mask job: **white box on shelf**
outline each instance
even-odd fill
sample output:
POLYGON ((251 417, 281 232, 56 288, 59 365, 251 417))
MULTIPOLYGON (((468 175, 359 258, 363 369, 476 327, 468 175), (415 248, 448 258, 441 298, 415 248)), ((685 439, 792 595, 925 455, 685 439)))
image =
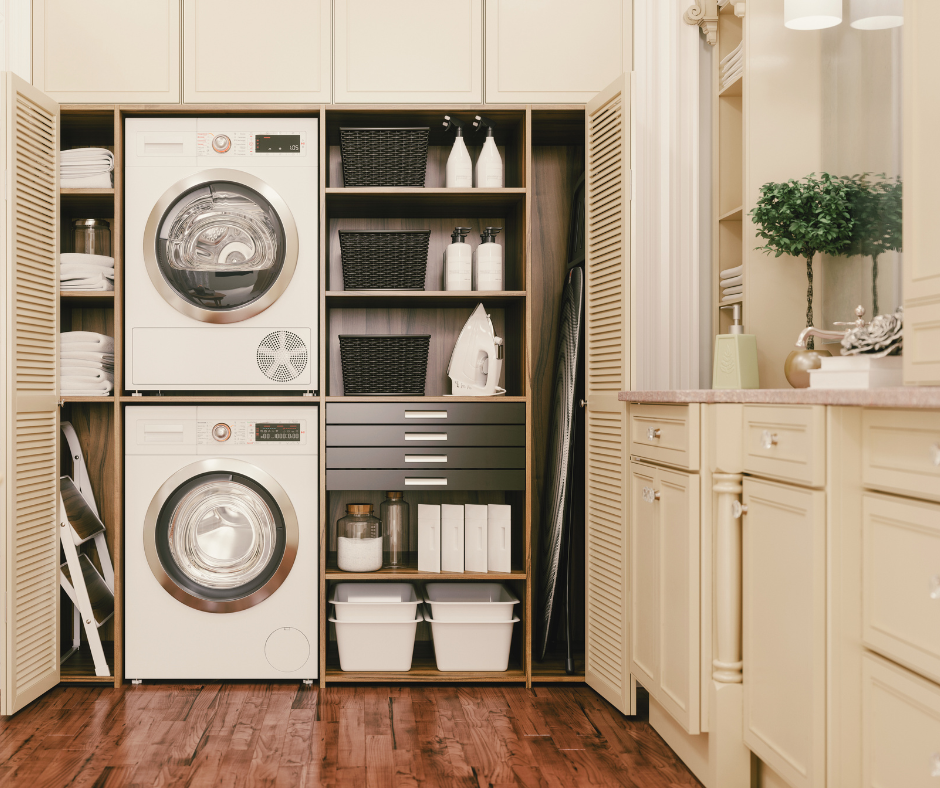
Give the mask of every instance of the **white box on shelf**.
POLYGON ((401 622, 381 621, 376 622, 346 621, 329 618, 335 627, 341 671, 369 671, 406 672, 411 669, 417 624, 424 619, 422 611, 418 610, 413 620, 401 622))
POLYGON ((489 582, 434 582, 426 584, 426 610, 428 617, 439 622, 465 621, 472 622, 497 621, 510 621, 519 602, 518 597, 501 583, 489 582))
POLYGON ((821 357, 821 367, 810 371, 810 388, 843 389, 865 389, 889 387, 898 387, 903 385, 903 359, 899 355, 877 358, 862 354, 853 356, 821 357))
POLYGON ((488 571, 487 560, 487 506, 466 504, 465 509, 465 552, 464 559, 466 572, 484 573, 488 571))
POLYGON ((413 585, 409 583, 361 582, 341 582, 334 587, 330 602, 334 607, 335 620, 343 621, 377 622, 381 621, 396 622, 410 622, 415 620, 418 606, 420 600, 413 585))
POLYGON ((434 505, 418 504, 418 571, 441 573, 441 537, 440 533, 441 521, 441 505, 434 505))
POLYGON ((511 572, 511 505, 489 504, 487 508, 487 563, 489 572, 511 572))
POLYGON ((464 573, 464 505, 441 504, 441 572, 464 573))

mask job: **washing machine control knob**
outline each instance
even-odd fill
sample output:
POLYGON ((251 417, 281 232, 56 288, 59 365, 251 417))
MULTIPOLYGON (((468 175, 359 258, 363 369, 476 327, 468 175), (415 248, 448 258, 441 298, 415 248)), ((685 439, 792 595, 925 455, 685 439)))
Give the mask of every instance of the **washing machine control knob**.
POLYGON ((231 437, 231 430, 230 426, 224 423, 217 423, 212 429, 212 437, 218 442, 225 442, 231 437))
POLYGON ((215 152, 220 153, 225 153, 231 149, 231 139, 227 135, 219 134, 214 137, 212 141, 212 147, 215 152))

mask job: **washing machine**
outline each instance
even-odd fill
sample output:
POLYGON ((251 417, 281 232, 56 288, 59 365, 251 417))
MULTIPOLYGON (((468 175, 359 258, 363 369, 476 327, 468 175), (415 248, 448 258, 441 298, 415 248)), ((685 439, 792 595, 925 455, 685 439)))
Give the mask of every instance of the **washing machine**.
POLYGON ((316 118, 160 117, 125 120, 125 387, 133 391, 221 391, 286 390, 309 391, 317 390, 318 262, 318 130, 316 118))
POLYGON ((318 652, 318 406, 127 406, 125 413, 125 636, 125 675, 132 679, 316 679, 318 652))

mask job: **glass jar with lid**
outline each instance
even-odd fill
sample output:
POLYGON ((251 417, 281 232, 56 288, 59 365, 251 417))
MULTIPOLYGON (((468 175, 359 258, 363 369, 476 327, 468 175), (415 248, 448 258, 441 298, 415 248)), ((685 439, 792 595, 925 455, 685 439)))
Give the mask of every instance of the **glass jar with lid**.
POLYGON ((382 523, 373 513, 373 504, 355 503, 346 506, 346 515, 338 520, 336 525, 337 545, 337 563, 340 570, 350 572, 367 572, 376 571, 382 568, 383 548, 382 523))
POLYGON ((410 508, 408 503, 404 501, 402 491, 389 491, 385 500, 380 504, 380 515, 382 524, 384 543, 384 558, 386 566, 399 568, 406 566, 410 547, 410 508))
POLYGON ((73 251, 77 253, 111 256, 111 234, 109 221, 102 219, 74 219, 73 224, 73 251))

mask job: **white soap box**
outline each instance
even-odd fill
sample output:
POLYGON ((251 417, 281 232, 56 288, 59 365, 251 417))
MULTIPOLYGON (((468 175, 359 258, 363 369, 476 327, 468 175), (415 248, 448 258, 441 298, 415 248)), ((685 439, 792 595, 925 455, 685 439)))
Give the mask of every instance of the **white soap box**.
POLYGON ((903 360, 901 356, 873 357, 862 355, 854 356, 821 357, 821 367, 810 371, 810 388, 841 389, 864 389, 903 386, 903 360))

